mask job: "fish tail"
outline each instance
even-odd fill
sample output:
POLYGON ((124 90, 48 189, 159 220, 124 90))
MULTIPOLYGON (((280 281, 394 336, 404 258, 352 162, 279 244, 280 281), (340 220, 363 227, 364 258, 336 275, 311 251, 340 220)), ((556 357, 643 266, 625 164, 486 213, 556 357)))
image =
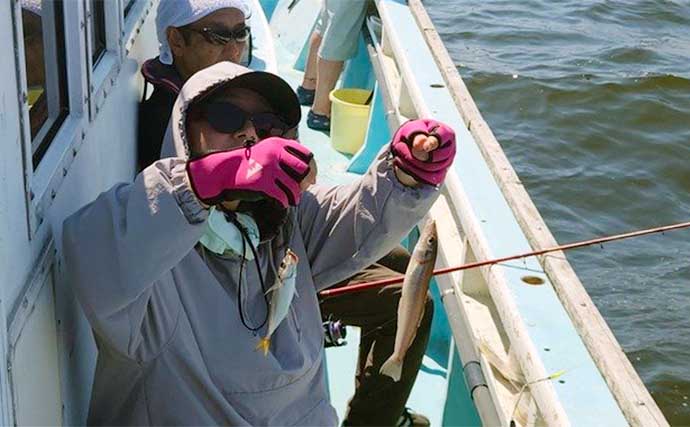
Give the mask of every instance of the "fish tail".
POLYGON ((262 350, 264 356, 267 356, 269 350, 271 339, 270 341, 270 336, 266 336, 268 337, 260 338, 259 342, 255 348, 255 350, 262 350))
POLYGON ((401 373, 403 364, 403 360, 399 358, 395 354, 390 356, 388 360, 381 366, 380 370, 380 374, 388 376, 395 381, 400 381, 401 373))

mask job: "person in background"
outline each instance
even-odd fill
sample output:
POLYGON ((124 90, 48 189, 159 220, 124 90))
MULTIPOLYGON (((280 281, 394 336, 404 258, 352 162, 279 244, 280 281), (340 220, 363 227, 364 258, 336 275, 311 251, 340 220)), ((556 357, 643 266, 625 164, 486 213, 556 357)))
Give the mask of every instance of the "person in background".
POLYGON ((88 420, 88 425, 337 425, 337 418, 328 396, 323 355, 323 331, 316 293, 345 279, 391 250, 430 209, 455 155, 455 136, 449 127, 433 120, 413 120, 401 126, 364 175, 350 185, 326 188, 314 185, 316 168, 311 151, 296 141, 280 137, 286 130, 285 118, 300 114, 298 99, 287 83, 271 73, 255 72, 236 64, 222 62, 196 73, 185 83, 175 103, 162 150, 162 158, 144 169, 132 183, 119 183, 65 220, 62 244, 66 276, 91 325, 99 350, 88 420), (294 281, 299 296, 291 299, 289 312, 274 333, 266 357, 255 349, 265 332, 270 308, 265 291, 276 282, 278 266, 292 251, 298 261, 294 281), (217 217, 228 219, 229 234, 213 225, 217 217))
MULTIPOLYGON (((163 0, 159 3, 156 24, 160 42, 160 56, 146 62, 141 69, 145 79, 155 87, 150 98, 141 104, 139 123, 139 170, 145 168, 160 158, 160 149, 175 99, 185 81, 195 72, 219 61, 238 62, 248 41, 239 37, 250 34, 245 20, 249 15, 249 3, 243 0, 163 0), (205 37, 199 32, 204 27, 223 34, 238 33, 235 38, 228 35, 222 42, 218 38, 205 37)), ((401 381, 395 382, 378 372, 381 365, 393 352, 397 322, 397 306, 401 292, 401 284, 395 284, 384 288, 361 292, 355 297, 346 294, 328 298, 321 303, 323 320, 341 320, 344 324, 361 327, 363 338, 360 343, 355 393, 350 402, 345 424, 362 425, 395 425, 402 421, 412 425, 428 425, 428 418, 408 410, 405 406, 420 367, 430 333, 433 314, 433 301, 427 297, 425 314, 406 360, 401 381)), ((355 275, 339 282, 335 287, 396 276, 405 273, 410 256, 405 248, 398 246, 375 263, 367 266, 355 275)), ((294 138, 301 113, 293 113, 282 117, 289 130, 282 136, 294 138)))
POLYGON ((297 93, 302 105, 311 105, 312 107, 308 114, 307 123, 310 128, 317 130, 330 131, 331 102, 329 96, 330 92, 334 89, 342 71, 344 62, 356 54, 359 35, 365 16, 369 0, 323 0, 322 7, 314 30, 311 37, 307 63, 302 83, 297 89, 297 93))
POLYGON ((138 134, 138 171, 158 160, 164 135, 176 97, 185 81, 199 70, 222 61, 239 62, 248 46, 251 30, 247 23, 251 10, 249 0, 161 0, 158 5, 156 24, 159 43, 160 55, 145 62, 141 68, 146 84, 153 85, 153 91, 150 97, 146 100, 146 89, 139 109, 138 134))

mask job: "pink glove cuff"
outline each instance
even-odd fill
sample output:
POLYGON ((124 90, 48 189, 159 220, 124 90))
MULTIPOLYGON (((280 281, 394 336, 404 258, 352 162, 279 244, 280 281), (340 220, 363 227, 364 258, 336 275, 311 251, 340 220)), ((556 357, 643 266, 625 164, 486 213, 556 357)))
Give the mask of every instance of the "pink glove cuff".
POLYGON ((453 162, 456 150, 456 144, 454 131, 443 123, 430 119, 419 119, 409 121, 402 125, 395 134, 391 142, 391 150, 395 157, 394 164, 405 172, 419 181, 432 185, 440 185, 445 178, 448 169, 453 162), (439 146, 430 152, 427 160, 418 160, 412 153, 412 144, 415 137, 420 134, 435 136, 439 141, 439 146))

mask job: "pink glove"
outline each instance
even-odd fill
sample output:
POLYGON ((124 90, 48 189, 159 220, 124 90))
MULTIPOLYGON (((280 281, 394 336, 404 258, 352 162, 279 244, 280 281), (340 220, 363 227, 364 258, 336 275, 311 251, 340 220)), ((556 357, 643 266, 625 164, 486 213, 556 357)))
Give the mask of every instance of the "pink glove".
POLYGON ((301 194, 300 182, 311 172, 309 165, 314 155, 307 148, 296 141, 275 137, 271 137, 263 140, 252 146, 212 153, 187 162, 187 170, 193 190, 201 201, 209 205, 213 205, 226 200, 255 200, 265 196, 272 198, 281 203, 283 207, 294 206, 299 202, 301 194))
POLYGON ((453 162, 456 150, 456 143, 454 131, 446 125, 432 119, 418 119, 408 121, 399 128, 393 137, 391 143, 391 150, 395 157, 394 164, 406 173, 421 182, 432 185, 438 185, 442 183, 450 166, 453 162), (439 146, 428 153, 428 160, 418 160, 412 153, 412 144, 415 137, 420 134, 435 136, 438 140, 439 146))

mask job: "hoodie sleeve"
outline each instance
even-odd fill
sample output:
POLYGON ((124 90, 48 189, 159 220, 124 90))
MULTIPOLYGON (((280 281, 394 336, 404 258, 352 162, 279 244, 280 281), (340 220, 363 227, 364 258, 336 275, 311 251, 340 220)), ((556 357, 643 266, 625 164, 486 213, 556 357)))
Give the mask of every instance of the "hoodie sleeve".
POLYGON ((325 289, 346 279, 382 257, 394 248, 428 211, 440 193, 439 189, 425 184, 417 188, 409 188, 398 182, 392 167, 388 147, 382 150, 365 175, 352 184, 327 188, 312 186, 303 196, 299 206, 299 222, 317 290, 325 289))
MULTIPOLYGON (((154 284, 156 280, 175 266, 191 251, 202 235, 207 214, 194 196, 187 179, 184 159, 170 158, 157 161, 142 171, 131 184, 120 184, 103 193, 95 200, 65 220, 63 228, 63 250, 68 278, 96 334, 113 348, 131 358, 141 342, 142 323, 148 310, 162 309, 160 319, 176 319, 171 307, 149 307, 150 300, 163 301, 154 284)), ((169 330, 171 325, 162 325, 162 330, 169 330)))

